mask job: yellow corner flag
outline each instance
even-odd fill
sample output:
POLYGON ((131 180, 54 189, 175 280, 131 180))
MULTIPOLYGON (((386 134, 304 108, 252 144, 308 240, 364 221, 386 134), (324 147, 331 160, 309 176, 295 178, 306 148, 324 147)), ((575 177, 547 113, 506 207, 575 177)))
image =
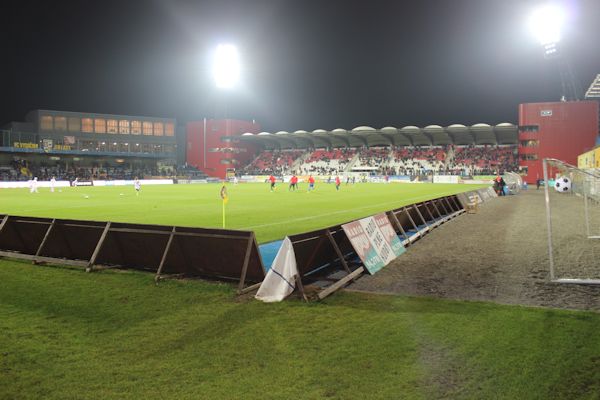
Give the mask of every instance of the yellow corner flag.
POLYGON ((228 198, 227 189, 225 185, 223 185, 220 192, 220 196, 222 200, 222 227, 225 228, 225 220, 226 222, 225 215, 225 206, 228 202, 228 198))

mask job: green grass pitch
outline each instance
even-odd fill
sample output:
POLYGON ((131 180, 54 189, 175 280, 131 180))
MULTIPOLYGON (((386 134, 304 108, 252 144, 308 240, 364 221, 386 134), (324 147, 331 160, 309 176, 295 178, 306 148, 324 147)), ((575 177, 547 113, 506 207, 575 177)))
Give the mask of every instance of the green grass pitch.
MULTIPOLYGON (((0 259, 0 399, 340 399, 548 399, 598 398, 600 391, 600 335, 600 315, 596 313, 551 310, 480 303, 341 292, 318 303, 307 304, 294 299, 273 305, 236 298, 233 285, 195 280, 166 281, 156 286, 150 274, 136 271, 105 271, 89 274, 75 268, 48 267, 0 259)), ((229 185, 228 227, 255 230, 262 241, 333 224, 450 193, 476 188, 472 186, 447 185, 359 184, 340 188, 321 184, 315 193, 289 192, 281 185, 273 194, 262 184, 229 185)), ((132 187, 66 188, 51 194, 46 188, 35 194, 15 189, 0 190, 0 213, 54 217, 200 226, 221 226, 220 185, 183 185, 179 186, 146 186, 137 198, 132 187)))
MULTIPOLYGON (((481 187, 476 185, 436 184, 368 184, 342 185, 337 192, 333 184, 319 183, 313 192, 308 193, 306 184, 300 186, 300 190, 293 192, 288 191, 287 184, 278 183, 275 192, 270 192, 268 184, 227 184, 229 199, 226 209, 226 227, 231 229, 254 230, 260 243, 282 238, 287 235, 309 231, 385 211, 425 200, 481 187)), ((215 184, 197 185, 144 185, 138 197, 132 186, 108 187, 70 187, 58 189, 52 194, 48 188, 40 188, 38 193, 31 194, 28 189, 0 189, 0 212, 13 215, 172 225, 202 227, 222 227, 221 185, 215 184)))

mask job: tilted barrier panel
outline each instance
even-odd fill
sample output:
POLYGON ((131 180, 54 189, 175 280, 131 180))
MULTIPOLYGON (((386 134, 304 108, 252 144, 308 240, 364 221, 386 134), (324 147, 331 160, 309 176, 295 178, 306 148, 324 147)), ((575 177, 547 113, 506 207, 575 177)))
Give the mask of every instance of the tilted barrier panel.
POLYGON ((101 236, 106 223, 103 222, 83 221, 56 220, 56 221, 39 253, 40 256, 55 258, 63 258, 75 260, 82 260, 89 261, 101 236))
POLYGON ((247 252, 249 250, 246 280, 252 282, 260 282, 265 277, 265 272, 255 240, 252 232, 219 230, 195 228, 178 227, 173 239, 171 251, 167 255, 163 273, 183 273, 189 276, 206 276, 236 280, 240 279, 247 252))
MULTIPOLYGON (((299 275, 303 277, 313 271, 326 265, 333 266, 339 259, 335 250, 330 240, 327 235, 327 230, 331 231, 331 236, 343 255, 355 252, 354 251, 347 237, 339 225, 328 228, 296 235, 290 236, 296 257, 299 275)), ((324 272, 329 271, 331 269, 324 268, 324 272)))
POLYGON ((9 216, 0 233, 0 251, 7 251, 28 254, 35 254, 41 243, 50 225, 52 220, 47 218, 21 217, 9 216))

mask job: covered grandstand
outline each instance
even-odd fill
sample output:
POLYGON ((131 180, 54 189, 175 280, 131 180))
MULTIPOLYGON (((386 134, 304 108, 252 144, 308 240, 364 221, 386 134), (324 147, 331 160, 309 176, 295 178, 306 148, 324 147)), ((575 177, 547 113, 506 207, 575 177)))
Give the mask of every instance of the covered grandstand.
POLYGON ((248 132, 243 134, 240 140, 248 143, 252 143, 266 150, 271 149, 333 148, 348 147, 420 146, 465 145, 516 145, 518 141, 518 126, 511 123, 501 123, 494 126, 483 123, 479 123, 469 126, 455 124, 445 127, 437 125, 429 125, 423 128, 412 126, 406 126, 399 128, 388 126, 378 129, 367 126, 360 126, 350 130, 340 128, 329 131, 322 129, 316 129, 311 132, 300 130, 294 132, 280 131, 274 133, 262 132, 256 134, 248 132))

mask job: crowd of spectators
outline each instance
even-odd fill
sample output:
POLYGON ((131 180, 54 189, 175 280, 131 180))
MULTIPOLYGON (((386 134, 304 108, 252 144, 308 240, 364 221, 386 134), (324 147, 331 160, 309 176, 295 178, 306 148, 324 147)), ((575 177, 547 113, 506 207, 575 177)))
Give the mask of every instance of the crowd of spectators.
POLYGON ((342 173, 346 167, 354 157, 356 153, 356 149, 350 148, 338 148, 331 150, 317 150, 313 151, 300 167, 300 172, 304 174, 329 175, 342 173))
POLYGON ((136 166, 134 167, 126 165, 108 166, 83 166, 72 163, 68 164, 62 162, 48 163, 42 162, 36 163, 15 157, 11 162, 4 165, 0 165, 0 181, 27 181, 35 177, 42 181, 49 180, 53 177, 57 180, 65 180, 72 181, 76 178, 80 180, 114 180, 119 179, 130 180, 136 177, 142 178, 147 177, 171 177, 180 175, 196 177, 200 173, 204 178, 205 175, 193 167, 155 166, 136 166))
POLYGON ((454 174, 489 175, 507 171, 512 172, 518 171, 518 151, 516 146, 511 145, 509 146, 474 146, 454 147, 454 157, 447 167, 448 171, 454 174))
POLYGON ((441 173, 444 169, 444 164, 447 153, 447 148, 440 146, 435 146, 431 147, 398 147, 394 149, 392 159, 388 165, 384 166, 387 173, 392 172, 391 175, 406 175, 411 176, 434 173, 441 173))
POLYGON ((303 154, 304 150, 271 150, 260 153, 259 156, 243 169, 242 174, 249 175, 280 175, 287 174, 295 160, 303 154))
POLYGON ((356 165, 358 167, 381 167, 388 162, 390 155, 390 147, 373 147, 371 148, 364 148, 359 151, 358 156, 358 161, 356 165))

